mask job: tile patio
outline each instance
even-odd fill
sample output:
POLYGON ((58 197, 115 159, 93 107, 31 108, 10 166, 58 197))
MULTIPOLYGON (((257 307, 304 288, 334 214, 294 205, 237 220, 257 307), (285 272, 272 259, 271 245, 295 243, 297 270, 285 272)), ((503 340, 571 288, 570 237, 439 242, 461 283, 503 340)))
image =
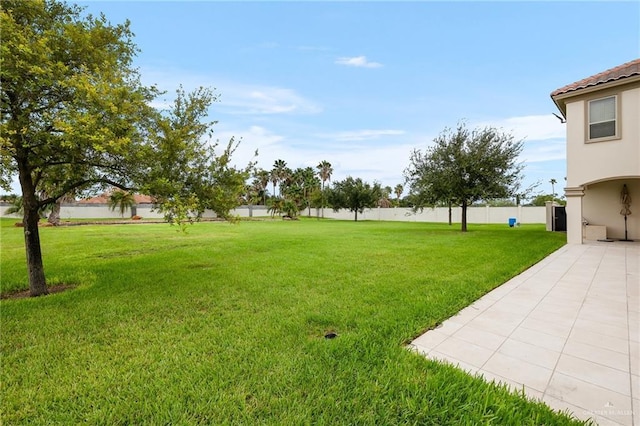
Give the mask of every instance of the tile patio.
POLYGON ((600 242, 582 245, 566 245, 526 271, 505 283, 443 323, 439 328, 429 331, 413 341, 412 347, 429 358, 451 363, 473 374, 481 375, 487 380, 505 383, 559 410, 569 410, 575 417, 585 420, 591 418, 600 425, 640 425, 640 243, 618 242, 600 242))

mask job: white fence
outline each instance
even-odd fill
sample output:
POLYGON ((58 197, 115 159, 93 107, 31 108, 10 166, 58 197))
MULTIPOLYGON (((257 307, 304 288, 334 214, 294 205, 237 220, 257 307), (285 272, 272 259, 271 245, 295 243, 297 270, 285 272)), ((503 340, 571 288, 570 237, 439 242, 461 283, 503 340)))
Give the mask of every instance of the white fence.
MULTIPOLYGON (((547 220, 547 215, 545 207, 520 206, 516 207, 488 207, 469 207, 467 213, 468 223, 485 224, 507 224, 510 218, 515 218, 518 223, 527 224, 544 224, 547 220)), ((432 222, 448 222, 448 208, 444 207, 428 208, 414 213, 408 208, 379 208, 367 209, 362 213, 358 213, 358 220, 393 221, 432 222)), ((71 219, 86 219, 121 218, 119 211, 111 211, 106 204, 87 204, 71 203, 62 205, 60 216, 62 220, 71 219)), ((270 217, 265 206, 242 206, 230 212, 235 216, 246 217, 270 217)), ((162 219, 162 214, 153 210, 151 205, 138 205, 136 209, 136 214, 144 219, 162 219)), ((329 208, 324 208, 324 218, 347 220, 354 220, 354 213, 347 210, 336 212, 329 208)), ((452 210, 452 222, 461 223, 461 208, 455 206, 452 210)), ((0 217, 9 217, 20 218, 16 215, 5 215, 5 211, 11 206, 5 203, 0 203, 0 217)), ((215 218, 215 213, 208 211, 204 214, 204 218, 215 218)), ((322 215, 320 210, 312 209, 311 214, 315 217, 322 215)), ((128 209, 123 217, 127 218, 132 214, 128 209)), ((305 210, 300 213, 301 216, 307 216, 309 211, 305 210)))
MULTIPOLYGON (((468 207, 467 212, 467 223, 486 224, 508 223, 510 218, 515 218, 518 223, 537 223, 541 224, 546 222, 546 212, 545 207, 522 206, 514 207, 468 207)), ((358 213, 358 220, 404 221, 423 222, 437 222, 446 223, 449 219, 449 209, 445 207, 427 208, 415 213, 409 208, 375 208, 365 210, 362 214, 358 213)), ((337 219, 354 220, 354 213, 346 210, 335 212, 331 209, 325 209, 323 217, 337 219)), ((461 208, 455 206, 452 210, 452 222, 461 223, 461 208)))

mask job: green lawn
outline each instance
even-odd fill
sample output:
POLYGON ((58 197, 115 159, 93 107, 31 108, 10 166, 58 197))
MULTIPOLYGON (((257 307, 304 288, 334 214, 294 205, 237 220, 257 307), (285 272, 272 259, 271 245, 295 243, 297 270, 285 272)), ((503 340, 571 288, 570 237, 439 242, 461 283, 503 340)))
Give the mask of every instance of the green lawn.
MULTIPOLYGON (((195 224, 185 236, 165 224, 58 227, 40 229, 48 282, 79 285, 76 289, 38 299, 1 300, 1 419, 3 424, 369 424, 474 425, 571 424, 568 417, 439 363, 430 361, 404 348, 406 343, 561 246, 565 235, 546 232, 542 226, 505 227, 471 225, 468 234, 459 233, 459 226, 415 223, 318 221, 314 220, 195 224), (339 334, 334 340, 322 337, 330 330, 339 334)), ((1 276, 3 293, 25 288, 26 278, 22 229, 12 227, 14 221, 2 220, 1 276)))

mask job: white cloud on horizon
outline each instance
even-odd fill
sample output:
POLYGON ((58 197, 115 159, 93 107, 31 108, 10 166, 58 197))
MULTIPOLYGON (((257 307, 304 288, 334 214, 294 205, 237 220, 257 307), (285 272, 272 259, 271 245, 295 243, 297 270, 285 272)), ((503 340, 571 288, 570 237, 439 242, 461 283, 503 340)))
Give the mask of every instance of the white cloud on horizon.
MULTIPOLYGON (((316 136, 301 141, 297 136, 280 134, 262 126, 251 126, 245 129, 224 129, 214 134, 220 141, 220 146, 225 146, 230 137, 243 138, 241 143, 233 158, 233 163, 242 167, 252 160, 257 161, 257 167, 270 170, 275 160, 282 159, 293 169, 300 167, 315 167, 323 160, 329 161, 335 170, 331 181, 342 180, 348 176, 359 177, 369 182, 378 181, 385 185, 395 185, 403 182, 402 172, 408 165, 410 154, 415 145, 392 140, 386 144, 374 147, 354 141, 337 143, 335 139, 327 135, 316 136), (260 152, 257 158, 252 157, 256 149, 260 152)), ((393 135, 397 136, 406 133, 402 131, 393 131, 393 135)))
POLYGON ((328 139, 332 139, 338 141, 359 141, 375 139, 385 136, 393 136, 404 135, 406 132, 402 130, 384 129, 379 130, 363 129, 365 130, 348 131, 317 135, 320 137, 328 139))
POLYGON ((490 121, 477 122, 473 127, 483 127, 488 126, 497 128, 510 133, 518 140, 533 140, 564 139, 566 136, 566 125, 561 123, 557 118, 550 114, 548 115, 536 115, 512 117, 490 121))
POLYGON ((380 63, 376 62, 371 62, 367 60, 366 56, 358 56, 354 57, 342 57, 338 58, 335 62, 336 64, 355 67, 372 68, 378 68, 384 66, 380 63))
POLYGON ((526 163, 543 162, 557 160, 564 160, 566 157, 566 125, 561 123, 557 118, 550 114, 548 115, 536 115, 512 117, 491 121, 487 121, 475 123, 472 127, 483 127, 488 126, 497 128, 513 135, 515 139, 524 141, 524 147, 521 156, 522 160, 526 163))

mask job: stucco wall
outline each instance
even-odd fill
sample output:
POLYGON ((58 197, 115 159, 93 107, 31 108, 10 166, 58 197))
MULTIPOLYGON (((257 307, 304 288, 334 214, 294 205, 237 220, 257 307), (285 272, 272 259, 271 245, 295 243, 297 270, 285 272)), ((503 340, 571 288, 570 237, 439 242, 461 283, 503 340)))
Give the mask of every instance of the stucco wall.
POLYGON ((593 225, 605 225, 607 228, 607 238, 620 239, 624 238, 624 216, 620 215, 621 206, 621 192, 622 186, 626 183, 631 197, 632 203, 630 209, 632 214, 627 217, 628 239, 640 239, 640 179, 631 179, 622 181, 610 181, 589 185, 585 190, 585 194, 582 201, 583 205, 583 218, 593 225))
MULTIPOLYGON (((497 223, 508 224, 509 218, 516 218, 519 223, 535 224, 543 224, 546 220, 545 207, 469 207, 468 212, 468 222, 481 224, 488 223, 497 223)), ((444 223, 448 222, 448 208, 425 209, 421 212, 413 213, 409 208, 375 208, 365 210, 363 214, 358 215, 359 220, 407 221, 422 222, 437 222, 444 223)), ((61 219, 80 218, 120 218, 119 213, 110 210, 107 205, 101 204, 89 205, 67 204, 62 206, 61 213, 61 219)), ((266 208, 261 206, 252 206, 252 212, 245 206, 232 211, 232 214, 242 217, 261 217, 270 216, 266 208)), ((328 207, 324 212, 325 218, 353 220, 354 214, 346 210, 335 212, 328 207)), ((162 215, 157 212, 152 212, 150 207, 138 207, 137 210, 138 215, 146 219, 161 219, 162 215)), ((452 209, 452 221, 458 224, 461 220, 461 209, 457 207, 452 209)), ((19 218, 15 216, 5 216, 4 213, 10 205, 0 203, 0 216, 19 218)), ((212 212, 206 212, 204 217, 216 217, 212 212)), ((321 213, 312 208, 312 217, 321 213)), ((307 216, 306 209, 300 216, 307 216)), ((125 217, 129 216, 131 212, 127 211, 125 217)))
MULTIPOLYGON (((546 223, 546 212, 544 207, 521 207, 468 207, 467 218, 468 223, 484 224, 489 223, 502 223, 507 224, 510 218, 516 218, 518 223, 546 223)), ((358 220, 408 221, 417 222, 427 222, 444 223, 448 222, 448 208, 440 207, 438 208, 426 208, 421 212, 413 213, 411 209, 405 208, 382 208, 366 209, 362 214, 358 213, 358 220)), ((354 213, 346 210, 335 212, 331 209, 325 209, 324 217, 346 220, 354 220, 354 213)), ((461 211, 460 207, 453 207, 452 212, 452 222, 461 223, 461 211)))
MULTIPOLYGON (((615 239, 624 238, 624 219, 619 213, 621 208, 620 193, 623 184, 627 183, 632 198, 640 208, 639 182, 640 177, 640 81, 632 78, 630 83, 616 82, 586 89, 578 95, 570 94, 566 100, 567 134, 567 179, 565 191, 567 198, 567 243, 582 243, 584 230, 583 219, 594 225, 603 225, 607 227, 607 237, 615 239), (588 101, 617 94, 618 104, 617 114, 619 138, 597 142, 587 142, 588 101)), ((636 213, 627 217, 628 239, 640 239, 640 209, 636 208, 636 213)))
POLYGON ((622 87, 595 92, 572 99, 567 104, 567 187, 575 187, 589 183, 624 176, 640 176, 640 87, 622 87), (586 110, 588 101, 617 93, 620 104, 619 113, 621 138, 607 141, 586 143, 586 110))

